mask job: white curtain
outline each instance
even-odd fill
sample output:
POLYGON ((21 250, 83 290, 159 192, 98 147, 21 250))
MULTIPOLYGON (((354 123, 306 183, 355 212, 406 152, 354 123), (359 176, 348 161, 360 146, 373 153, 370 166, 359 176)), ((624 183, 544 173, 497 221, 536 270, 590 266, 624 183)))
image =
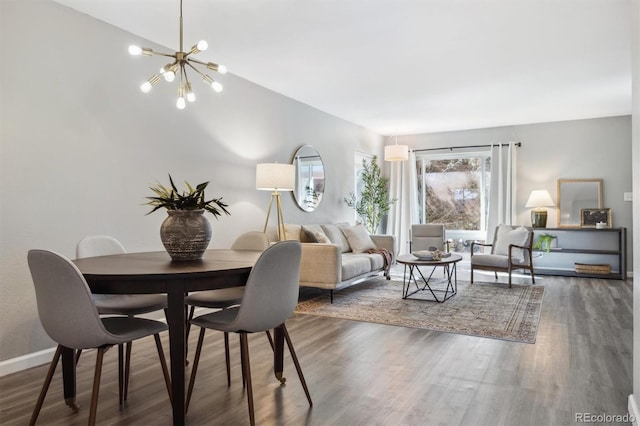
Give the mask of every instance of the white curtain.
POLYGON ((498 225, 503 224, 512 225, 515 217, 516 167, 516 156, 517 150, 514 141, 507 144, 496 144, 491 146, 491 164, 489 202, 487 225, 487 242, 492 242, 495 230, 498 225))
POLYGON ((387 233, 396 236, 396 253, 401 254, 409 252, 409 232, 411 224, 418 223, 417 183, 416 157, 414 152, 410 150, 408 161, 390 162, 390 192, 390 199, 397 199, 396 203, 392 206, 388 214, 387 233))

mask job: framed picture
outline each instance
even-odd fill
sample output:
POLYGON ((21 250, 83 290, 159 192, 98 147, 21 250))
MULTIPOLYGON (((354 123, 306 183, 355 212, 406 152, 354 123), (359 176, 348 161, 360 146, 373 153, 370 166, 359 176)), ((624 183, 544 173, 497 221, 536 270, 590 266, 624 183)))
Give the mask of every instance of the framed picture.
POLYGON ((586 209, 584 208, 580 210, 580 223, 581 227, 586 228, 596 228, 598 223, 605 223, 607 228, 612 227, 611 208, 602 208, 594 209, 590 208, 586 209))

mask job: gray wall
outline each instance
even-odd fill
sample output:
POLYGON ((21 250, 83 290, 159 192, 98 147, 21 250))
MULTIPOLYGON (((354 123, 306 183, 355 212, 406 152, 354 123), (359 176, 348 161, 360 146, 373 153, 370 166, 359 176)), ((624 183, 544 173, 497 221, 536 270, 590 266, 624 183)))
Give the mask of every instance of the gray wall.
POLYGON ((352 190, 354 150, 380 155, 382 140, 379 135, 229 74, 220 78, 226 89, 218 95, 197 78, 192 82, 198 101, 181 112, 175 108, 176 83, 160 82, 148 96, 140 93, 138 85, 164 64, 162 58, 130 57, 126 51, 129 43, 151 45, 133 35, 50 1, 0 1, 2 62, 0 84, 2 118, 0 164, 0 320, 0 360, 5 360, 53 346, 39 324, 32 285, 26 262, 26 252, 32 248, 52 249, 73 258, 76 241, 88 234, 103 233, 115 236, 131 251, 162 250, 158 228, 166 215, 161 211, 145 217, 148 208, 142 204, 156 180, 166 184, 169 171, 177 181, 201 182, 211 180, 207 196, 223 196, 233 215, 212 221, 214 236, 210 247, 228 247, 235 237, 246 230, 262 230, 270 196, 269 192, 255 190, 255 164, 261 162, 290 162, 296 148, 303 144, 314 144, 326 162, 327 189, 320 207, 312 214, 299 211, 289 194, 282 195, 285 221, 303 223, 352 220, 354 214, 341 200, 352 190))
MULTIPOLYGON (((623 192, 632 192, 632 153, 631 116, 616 117, 511 126, 494 128, 404 136, 398 138, 398 143, 406 144, 415 149, 487 144, 514 141, 523 143, 518 149, 517 178, 516 185, 517 223, 530 224, 530 210, 524 207, 531 191, 537 189, 547 189, 552 197, 556 200, 557 178, 603 178, 603 206, 612 209, 613 227, 627 227, 628 270, 632 270, 632 242, 633 238, 632 203, 623 201, 623 192)), ((550 207, 547 227, 556 227, 556 209, 550 207)))

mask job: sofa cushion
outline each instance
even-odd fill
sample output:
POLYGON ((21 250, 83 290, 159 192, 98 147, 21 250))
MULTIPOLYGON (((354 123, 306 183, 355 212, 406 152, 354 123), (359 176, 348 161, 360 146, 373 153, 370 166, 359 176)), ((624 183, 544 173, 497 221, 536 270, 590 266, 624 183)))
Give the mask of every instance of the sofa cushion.
POLYGON ((320 225, 302 225, 302 229, 309 241, 317 243, 323 241, 319 241, 319 239, 325 241, 329 240, 325 233, 320 225))
POLYGON ((284 225, 285 233, 285 239, 288 240, 295 240, 300 241, 300 236, 302 228, 302 226, 301 225, 291 224, 286 224, 284 225))
POLYGON ((370 267, 371 271, 382 269, 384 266, 384 259, 382 255, 378 253, 360 253, 362 254, 353 255, 359 257, 366 258, 368 259, 370 263, 370 267))
POLYGON ((341 270, 342 274, 342 280, 344 281, 358 276, 367 273, 371 271, 371 264, 370 260, 366 257, 349 253, 343 253, 342 256, 342 266, 341 270))
POLYGON ((361 225, 356 225, 352 227, 343 227, 342 230, 348 241, 352 251, 355 253, 363 253, 370 249, 375 249, 376 245, 370 237, 367 230, 361 225))
POLYGON ((344 226, 344 224, 336 225, 338 224, 326 224, 321 226, 324 232, 329 239, 331 243, 338 245, 342 253, 351 251, 350 245, 343 232, 339 226, 344 226))
MULTIPOLYGON (((509 254, 509 245, 513 244, 523 246, 528 243, 529 231, 523 226, 513 229, 507 226, 499 226, 497 230, 496 240, 493 252, 492 254, 508 256, 509 254)), ((524 261, 524 253, 522 249, 513 249, 512 254, 514 260, 520 263, 524 261)))

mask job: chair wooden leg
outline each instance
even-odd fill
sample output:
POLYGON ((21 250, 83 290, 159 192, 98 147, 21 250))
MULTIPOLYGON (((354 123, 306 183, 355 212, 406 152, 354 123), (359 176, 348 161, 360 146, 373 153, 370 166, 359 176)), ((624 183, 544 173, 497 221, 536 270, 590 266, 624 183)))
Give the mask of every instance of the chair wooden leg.
POLYGON ((122 406, 124 401, 124 395, 123 397, 124 391, 124 349, 123 344, 119 344, 118 347, 118 387, 119 405, 122 406))
POLYGON ((251 378, 250 361, 248 343, 248 338, 247 333, 241 332, 240 335, 242 360, 244 376, 245 376, 247 389, 247 397, 250 420, 251 426, 255 426, 255 420, 253 399, 251 378))
POLYGON ((474 282, 474 269, 475 268, 471 267, 470 276, 470 284, 473 284, 474 282))
POLYGON ((99 347, 97 353, 95 369, 93 387, 88 424, 91 426, 95 425, 96 420, 97 408, 102 367, 104 354, 108 347, 99 347))
POLYGON ((497 271, 494 272, 495 278, 496 282, 498 279, 497 271))
POLYGON ((77 365, 80 359, 80 357, 82 353, 82 349, 78 349, 76 352, 75 357, 75 361, 76 365, 77 365))
POLYGON ((185 406, 185 414, 187 412, 192 394, 196 376, 203 343, 206 328, 201 328, 197 345, 196 352, 194 358, 190 380, 189 382, 187 396, 185 406))
POLYGON ((282 330, 286 341, 296 369, 300 380, 307 398, 310 406, 313 405, 312 401, 305 379, 300 365, 296 354, 287 329, 285 325, 286 324, 282 324, 282 330))
POLYGON ((272 351, 275 350, 274 345, 273 339, 269 331, 270 330, 265 330, 265 332, 269 341, 270 345, 272 349, 272 351))
POLYGON ((125 363, 124 368, 124 381, 123 400, 126 401, 128 396, 128 389, 130 373, 131 356, 132 348, 132 342, 128 342, 126 345, 125 363))
POLYGON ((29 423, 29 426, 35 425, 38 416, 41 409, 49 387, 54 373, 62 353, 62 346, 58 344, 56 351, 52 360, 50 364, 49 369, 46 376, 39 396, 33 411, 32 416, 29 423))
POLYGON ((231 384, 230 379, 231 381, 230 370, 230 362, 229 341, 229 334, 226 332, 224 332, 224 339, 225 353, 225 357, 226 369, 228 386, 232 385, 231 384))
MULTIPOLYGON (((241 367, 242 376, 242 380, 243 388, 247 387, 246 386, 246 382, 244 366, 244 353, 241 349, 241 353, 240 352, 241 357, 241 361, 242 369, 241 367)), ((242 337, 243 336, 239 335, 240 343, 241 348, 242 348, 242 337)))
POLYGON ((162 370, 167 390, 170 401, 172 402, 171 386, 171 382, 168 370, 165 356, 159 334, 155 334, 154 337, 162 370))

